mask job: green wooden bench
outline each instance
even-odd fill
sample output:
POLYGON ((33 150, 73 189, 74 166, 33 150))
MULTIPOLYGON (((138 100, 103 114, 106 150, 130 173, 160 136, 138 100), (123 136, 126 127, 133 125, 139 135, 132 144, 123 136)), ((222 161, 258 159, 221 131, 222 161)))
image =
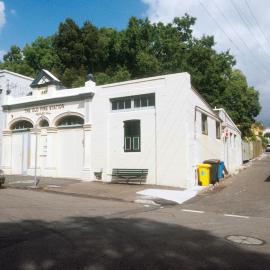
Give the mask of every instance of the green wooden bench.
POLYGON ((148 173, 148 169, 124 169, 114 168, 112 172, 112 181, 113 183, 120 182, 124 181, 128 183, 131 182, 140 182, 140 185, 142 182, 146 182, 146 178, 148 173))

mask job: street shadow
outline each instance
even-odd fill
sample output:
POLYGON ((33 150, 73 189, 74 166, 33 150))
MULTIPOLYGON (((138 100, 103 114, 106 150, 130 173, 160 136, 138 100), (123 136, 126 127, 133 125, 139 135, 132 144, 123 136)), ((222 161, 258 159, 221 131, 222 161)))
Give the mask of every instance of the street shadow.
POLYGON ((0 269, 16 269, 25 270, 48 269, 94 269, 98 270, 113 269, 140 269, 162 270, 171 269, 183 270, 200 269, 258 269, 262 270, 270 268, 270 257, 266 254, 253 252, 240 246, 235 245, 222 238, 218 238, 202 230, 196 230, 177 225, 163 223, 142 219, 109 218, 97 217, 90 218, 80 217, 74 217, 61 221, 49 222, 38 220, 27 220, 20 222, 0 223, 0 269))
POLYGON ((270 174, 265 180, 265 182, 270 182, 270 174))

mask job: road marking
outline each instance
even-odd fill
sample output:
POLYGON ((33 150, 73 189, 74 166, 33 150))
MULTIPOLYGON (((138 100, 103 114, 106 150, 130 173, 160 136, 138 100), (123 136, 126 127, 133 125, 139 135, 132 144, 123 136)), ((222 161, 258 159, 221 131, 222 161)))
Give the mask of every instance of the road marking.
POLYGON ((182 209, 182 211, 187 212, 200 213, 206 213, 204 211, 194 210, 186 209, 182 209))
POLYGON ((243 218, 247 219, 251 217, 247 216, 237 215, 229 214, 224 214, 224 216, 231 217, 243 218))

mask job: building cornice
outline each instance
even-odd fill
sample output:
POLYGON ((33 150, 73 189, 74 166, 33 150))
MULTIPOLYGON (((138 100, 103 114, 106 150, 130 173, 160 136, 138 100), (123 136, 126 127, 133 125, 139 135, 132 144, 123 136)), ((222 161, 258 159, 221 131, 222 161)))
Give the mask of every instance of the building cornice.
POLYGON ((90 92, 86 92, 88 93, 83 93, 76 95, 69 96, 55 97, 50 98, 23 102, 22 103, 6 104, 2 105, 3 110, 6 111, 13 109, 17 109, 29 107, 46 105, 51 104, 58 103, 62 103, 66 102, 82 100, 84 99, 93 97, 94 93, 90 92))

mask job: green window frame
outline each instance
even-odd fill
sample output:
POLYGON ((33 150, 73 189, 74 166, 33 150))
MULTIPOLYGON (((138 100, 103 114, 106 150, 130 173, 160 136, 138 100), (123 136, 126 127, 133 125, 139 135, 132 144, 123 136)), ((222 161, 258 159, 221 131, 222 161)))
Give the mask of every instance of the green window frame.
POLYGON ((124 121, 124 151, 127 152, 140 152, 141 150, 141 121, 139 120, 126 120, 128 121, 124 121))

